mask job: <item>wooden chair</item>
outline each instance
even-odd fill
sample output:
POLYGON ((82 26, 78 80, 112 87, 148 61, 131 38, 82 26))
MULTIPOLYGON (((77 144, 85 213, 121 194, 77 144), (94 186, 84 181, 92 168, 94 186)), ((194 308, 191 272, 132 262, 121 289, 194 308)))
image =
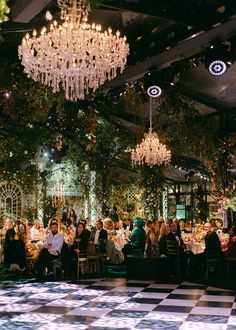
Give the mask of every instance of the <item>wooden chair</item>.
POLYGON ((94 273, 94 272, 99 274, 100 272, 100 258, 99 249, 96 250, 94 243, 91 241, 90 240, 88 247, 88 252, 87 256, 88 260, 88 273, 94 273))
POLYGON ((80 275, 84 275, 88 273, 88 258, 87 253, 83 253, 85 254, 80 253, 79 255, 78 253, 77 260, 77 277, 79 278, 80 275))
POLYGON ((172 272, 174 266, 175 275, 176 274, 178 279, 181 279, 181 273, 180 260, 179 245, 177 241, 178 240, 166 240, 167 249, 169 264, 171 268, 171 272, 172 272))

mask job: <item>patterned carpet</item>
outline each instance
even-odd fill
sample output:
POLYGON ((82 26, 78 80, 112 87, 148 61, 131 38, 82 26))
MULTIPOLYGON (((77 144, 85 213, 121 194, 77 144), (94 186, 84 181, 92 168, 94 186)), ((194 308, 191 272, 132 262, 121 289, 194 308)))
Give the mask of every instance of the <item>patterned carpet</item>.
POLYGON ((228 290, 187 282, 179 284, 159 284, 153 281, 143 281, 127 280, 123 278, 83 280, 76 282, 69 281, 64 282, 29 283, 0 284, 0 330, 15 329, 37 329, 42 330, 63 329, 67 330, 76 329, 124 329, 168 329, 173 330, 178 329, 182 330, 189 329, 193 330, 197 329, 202 330, 214 329, 221 330, 231 330, 236 329, 236 308, 235 291, 228 290))

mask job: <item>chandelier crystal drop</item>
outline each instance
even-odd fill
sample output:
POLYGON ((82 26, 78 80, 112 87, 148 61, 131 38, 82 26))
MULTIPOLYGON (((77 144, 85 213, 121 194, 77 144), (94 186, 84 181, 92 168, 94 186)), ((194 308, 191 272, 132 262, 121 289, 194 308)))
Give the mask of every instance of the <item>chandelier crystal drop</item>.
POLYGON ((170 164, 171 160, 171 153, 164 144, 160 143, 157 133, 152 130, 152 97, 150 97, 150 125, 148 133, 145 133, 141 143, 136 145, 135 149, 131 150, 131 160, 134 165, 142 165, 146 164, 151 167, 156 165, 160 166, 162 165, 166 165, 170 164))
POLYGON ((85 94, 91 89, 93 92, 107 80, 115 79, 118 71, 123 72, 129 52, 129 46, 126 41, 126 37, 121 37, 119 30, 114 35, 111 28, 104 32, 101 31, 101 25, 91 24, 87 22, 90 9, 85 3, 85 0, 58 0, 58 5, 61 11, 61 18, 63 22, 60 26, 55 20, 51 25, 49 31, 43 27, 39 36, 34 29, 32 36, 28 34, 24 37, 18 51, 24 70, 28 77, 52 87, 53 92, 57 92, 62 88, 65 92, 66 99, 73 101, 85 98, 85 94))

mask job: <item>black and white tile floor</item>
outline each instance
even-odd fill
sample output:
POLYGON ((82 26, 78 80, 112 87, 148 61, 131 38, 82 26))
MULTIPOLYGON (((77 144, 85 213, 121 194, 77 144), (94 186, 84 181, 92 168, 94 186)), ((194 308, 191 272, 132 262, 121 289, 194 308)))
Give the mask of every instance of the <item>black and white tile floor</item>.
POLYGON ((10 285, 0 285, 0 330, 17 329, 59 330, 102 329, 144 329, 197 330, 231 330, 236 329, 236 306, 235 291, 224 290, 213 287, 186 282, 179 284, 161 284, 151 281, 139 281, 120 279, 100 279, 96 280, 87 280, 75 282, 60 282, 30 283, 10 285))

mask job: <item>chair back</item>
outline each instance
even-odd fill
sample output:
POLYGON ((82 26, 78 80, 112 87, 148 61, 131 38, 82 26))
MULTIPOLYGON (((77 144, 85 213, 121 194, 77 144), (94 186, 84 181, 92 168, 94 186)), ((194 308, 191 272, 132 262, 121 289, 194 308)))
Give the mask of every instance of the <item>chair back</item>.
POLYGON ((166 240, 167 248, 168 257, 170 257, 174 258, 179 259, 179 245, 177 240, 166 240))
POLYGON ((236 241, 231 242, 229 243, 228 252, 228 257, 231 258, 236 258, 236 241))

